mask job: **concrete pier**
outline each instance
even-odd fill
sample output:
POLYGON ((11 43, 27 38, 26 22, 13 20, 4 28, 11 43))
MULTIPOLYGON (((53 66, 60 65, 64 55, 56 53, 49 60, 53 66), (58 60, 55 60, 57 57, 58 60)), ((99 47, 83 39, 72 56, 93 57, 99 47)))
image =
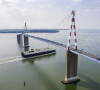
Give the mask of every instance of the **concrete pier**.
POLYGON ((25 36, 24 34, 24 46, 29 46, 29 41, 28 36, 25 36))
POLYGON ((24 34, 24 51, 29 51, 29 40, 28 36, 25 36, 24 34))
POLYGON ((22 36, 23 35, 19 34, 18 33, 17 38, 18 43, 22 43, 22 36))
POLYGON ((78 55, 69 51, 67 51, 66 54, 66 67, 65 80, 62 81, 63 84, 67 84, 75 82, 80 80, 77 76, 77 69, 78 59, 78 55))

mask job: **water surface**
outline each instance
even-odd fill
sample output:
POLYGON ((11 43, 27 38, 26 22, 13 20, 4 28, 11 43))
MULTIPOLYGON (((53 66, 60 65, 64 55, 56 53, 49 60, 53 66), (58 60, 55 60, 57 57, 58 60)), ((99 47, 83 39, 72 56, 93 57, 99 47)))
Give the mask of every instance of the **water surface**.
MULTIPOLYGON (((100 67, 100 63, 89 59, 85 57, 79 55, 78 58, 78 75, 81 80, 82 81, 73 84, 63 85, 60 80, 64 80, 65 74, 65 63, 66 57, 65 55, 66 49, 52 45, 50 45, 47 43, 30 38, 29 40, 30 42, 30 48, 35 48, 33 49, 49 47, 55 48, 57 49, 57 53, 56 54, 43 57, 27 59, 22 59, 20 56, 21 51, 21 47, 17 42, 17 34, 12 33, 14 34, 7 33, 3 34, 4 33, 0 34, 0 51, 1 49, 0 58, 0 90, 98 90, 100 87, 100 71, 99 73, 100 67), (24 81, 26 81, 26 86, 23 85, 24 81)), ((100 30, 77 30, 78 48, 78 49, 82 49, 85 51, 95 55, 100 56, 100 49, 99 51, 100 43, 100 30)), ((57 33, 32 33, 29 35, 33 35, 45 38, 59 42, 65 44, 67 44, 68 31, 66 30, 64 30, 57 33)), ((72 36, 72 45, 74 41, 72 36)))

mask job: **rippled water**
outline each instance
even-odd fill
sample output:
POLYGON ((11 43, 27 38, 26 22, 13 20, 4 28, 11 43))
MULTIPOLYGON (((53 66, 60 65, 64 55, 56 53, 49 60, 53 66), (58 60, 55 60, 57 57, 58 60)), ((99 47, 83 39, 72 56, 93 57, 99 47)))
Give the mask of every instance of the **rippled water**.
MULTIPOLYGON (((30 40, 29 38, 31 48, 35 48, 33 49, 40 48, 50 47, 58 49, 56 54, 47 56, 30 59, 25 59, 21 58, 20 54, 21 50, 21 47, 17 42, 16 34, 0 34, 0 52, 1 50, 0 57, 0 90, 99 90, 100 88, 100 63, 99 63, 96 61, 91 60, 85 57, 79 55, 78 58, 78 75, 81 80, 82 81, 73 84, 63 85, 61 82, 62 79, 63 81, 65 74, 65 54, 66 50, 63 48, 57 46, 51 45, 50 45, 47 43, 30 38, 30 40), (26 81, 26 86, 24 86, 24 81, 26 81)), ((78 46, 79 49, 82 49, 87 52, 91 53, 95 55, 100 56, 100 30, 77 30, 78 46)), ((33 35, 45 38, 59 42, 65 44, 67 44, 68 31, 64 31, 64 30, 57 33, 31 33, 31 35, 33 35)), ((73 41, 72 39, 72 43, 73 45, 73 41)))

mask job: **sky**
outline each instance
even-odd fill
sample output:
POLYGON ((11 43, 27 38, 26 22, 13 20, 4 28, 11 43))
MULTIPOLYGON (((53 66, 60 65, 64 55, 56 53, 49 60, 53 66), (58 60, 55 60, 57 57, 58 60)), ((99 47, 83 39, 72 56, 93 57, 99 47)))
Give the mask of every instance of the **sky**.
POLYGON ((0 0, 0 29, 20 29, 24 28, 24 24, 26 21, 28 29, 41 29, 39 28, 46 29, 53 29, 61 28, 66 29, 70 28, 71 20, 71 11, 74 10, 75 10, 76 14, 75 16, 76 24, 76 28, 87 29, 100 29, 100 0, 0 0))

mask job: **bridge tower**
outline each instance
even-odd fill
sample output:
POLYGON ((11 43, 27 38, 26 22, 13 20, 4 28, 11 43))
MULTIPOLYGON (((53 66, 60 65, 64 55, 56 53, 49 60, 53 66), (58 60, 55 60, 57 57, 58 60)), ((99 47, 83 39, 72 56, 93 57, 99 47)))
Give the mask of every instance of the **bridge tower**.
POLYGON ((24 51, 29 51, 29 39, 27 35, 28 35, 27 26, 25 21, 24 33, 24 51))
POLYGON ((77 67, 78 59, 78 55, 70 51, 70 42, 72 30, 74 30, 74 37, 75 45, 75 49, 77 49, 77 43, 76 34, 75 21, 75 12, 73 9, 71 15, 72 16, 71 21, 71 25, 68 38, 68 41, 66 55, 66 69, 65 76, 65 80, 62 81, 62 83, 66 84, 75 82, 80 80, 77 76, 77 67))

